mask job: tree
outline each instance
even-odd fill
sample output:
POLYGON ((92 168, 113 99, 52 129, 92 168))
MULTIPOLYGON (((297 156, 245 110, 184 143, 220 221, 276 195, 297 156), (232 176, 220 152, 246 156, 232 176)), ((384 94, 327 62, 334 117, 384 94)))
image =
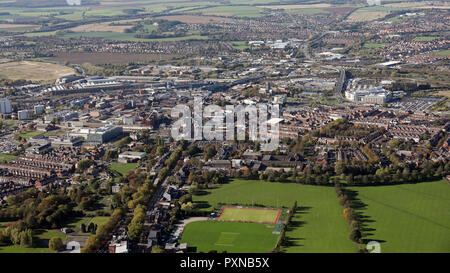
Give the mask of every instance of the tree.
POLYGON ((49 247, 52 251, 56 252, 60 251, 64 249, 64 245, 61 239, 62 238, 54 237, 50 239, 49 243, 49 247))
POLYGON ((359 229, 354 229, 351 231, 350 238, 351 240, 355 242, 359 242, 359 241, 361 237, 361 233, 359 229))
POLYGON ((81 225, 81 231, 82 233, 86 233, 87 232, 86 227, 86 226, 83 222, 81 225))
POLYGON ((162 246, 154 246, 153 248, 152 246, 151 253, 164 253, 164 248, 163 250, 162 246))
POLYGON ((340 175, 344 173, 345 173, 345 164, 342 162, 337 162, 335 165, 335 171, 336 175, 340 175))
POLYGON ((77 170, 82 171, 84 171, 90 167, 94 162, 91 160, 87 159, 84 159, 80 160, 77 164, 77 170))

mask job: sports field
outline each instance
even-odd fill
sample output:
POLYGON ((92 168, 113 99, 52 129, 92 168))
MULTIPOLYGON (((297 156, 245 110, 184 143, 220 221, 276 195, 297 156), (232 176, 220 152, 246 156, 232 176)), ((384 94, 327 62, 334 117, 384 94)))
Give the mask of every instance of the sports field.
MULTIPOLYGON (((229 183, 193 197, 194 202, 205 211, 211 210, 215 207, 221 208, 219 203, 249 205, 253 204, 263 205, 267 207, 291 207, 294 201, 298 201, 298 208, 286 233, 289 246, 282 247, 282 252, 317 252, 338 252, 355 253, 358 246, 349 239, 350 230, 342 215, 342 208, 339 204, 334 189, 330 187, 321 187, 288 183, 277 183, 248 180, 235 179, 229 183)), ((198 242, 195 238, 190 239, 191 244, 206 247, 200 235, 198 242)), ((249 243, 247 249, 257 253, 258 250, 249 243)), ((216 221, 217 223, 243 225, 247 223, 222 222, 216 221)), ((203 225, 197 221, 196 225, 203 225)), ((211 250, 213 245, 209 244, 211 250)))
POLYGON ((271 251, 276 245, 279 235, 272 233, 273 229, 273 225, 254 223, 225 222, 215 221, 202 221, 189 223, 184 229, 182 238, 180 242, 187 243, 189 247, 195 247, 197 252, 207 252, 213 250, 220 252, 226 251, 232 253, 265 253, 271 251))
POLYGON ((252 208, 225 207, 222 210, 218 219, 220 221, 228 221, 245 222, 266 223, 275 224, 277 221, 281 213, 281 210, 272 209, 252 208))
POLYGON ((450 252, 450 184, 443 180, 436 182, 428 182, 415 184, 375 187, 351 187, 350 189, 357 193, 356 197, 361 200, 363 207, 358 210, 364 217, 364 223, 363 238, 367 240, 375 240, 381 242, 381 252, 405 252, 410 253, 425 252, 450 252))

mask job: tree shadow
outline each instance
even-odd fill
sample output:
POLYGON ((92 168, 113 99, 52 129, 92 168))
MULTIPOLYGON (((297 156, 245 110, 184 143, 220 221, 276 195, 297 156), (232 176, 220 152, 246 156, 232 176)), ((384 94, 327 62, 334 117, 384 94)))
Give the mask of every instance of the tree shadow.
POLYGON ((286 231, 291 231, 296 229, 297 228, 304 226, 304 225, 308 223, 304 221, 291 221, 287 227, 286 231))
POLYGON ((286 235, 283 243, 283 247, 290 247, 299 246, 303 246, 303 244, 301 244, 301 241, 305 240, 305 238, 296 238, 287 236, 286 235))
POLYGON ((212 206, 206 201, 195 201, 194 203, 196 208, 201 209, 209 208, 212 206))
POLYGON ((356 213, 356 217, 360 225, 360 230, 362 234, 363 239, 362 240, 365 245, 370 241, 386 242, 385 240, 377 239, 370 239, 366 237, 375 235, 376 229, 371 226, 371 224, 377 222, 369 216, 364 214, 367 209, 367 205, 358 197, 358 193, 357 191, 346 188, 345 191, 351 201, 350 205, 356 213))
POLYGON ((313 207, 305 206, 299 206, 301 207, 297 207, 295 210, 294 214, 305 214, 309 212, 312 208, 313 207))

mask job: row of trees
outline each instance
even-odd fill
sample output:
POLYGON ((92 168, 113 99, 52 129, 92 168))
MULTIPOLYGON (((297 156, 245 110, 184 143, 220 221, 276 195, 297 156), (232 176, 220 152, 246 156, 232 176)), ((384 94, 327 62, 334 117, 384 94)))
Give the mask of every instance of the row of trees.
POLYGON ((284 223, 282 229, 280 233, 280 237, 279 237, 276 245, 272 252, 280 252, 280 250, 281 246, 285 245, 288 243, 285 235, 287 228, 293 217, 297 208, 297 201, 294 201, 294 203, 292 207, 290 208, 287 221, 284 223))
POLYGON ((108 238, 124 215, 124 210, 119 208, 120 209, 116 209, 106 223, 100 226, 97 230, 96 234, 89 237, 84 247, 81 251, 83 253, 96 253, 97 251, 104 243, 108 238))
POLYGON ((352 202, 345 189, 340 183, 335 183, 335 190, 340 204, 343 208, 343 214, 347 222, 351 229, 350 238, 353 241, 357 243, 362 243, 361 225, 357 214, 351 206, 352 202))
POLYGON ((145 217, 146 215, 145 210, 146 212, 146 207, 142 205, 137 205, 133 213, 134 215, 129 225, 128 226, 128 230, 127 234, 129 239, 132 241, 134 241, 138 240, 142 232, 144 227, 145 217))

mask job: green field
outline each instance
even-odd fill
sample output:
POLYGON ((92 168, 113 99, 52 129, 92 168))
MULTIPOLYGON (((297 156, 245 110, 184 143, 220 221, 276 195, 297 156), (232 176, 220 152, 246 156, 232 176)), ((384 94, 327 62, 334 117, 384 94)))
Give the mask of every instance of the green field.
POLYGON ((117 171, 119 173, 124 176, 128 174, 131 170, 135 169, 138 165, 137 163, 117 163, 115 162, 111 164, 109 168, 113 171, 117 171))
POLYGON ((350 189, 356 192, 357 196, 365 206, 358 211, 364 216, 364 222, 366 230, 363 233, 363 238, 369 240, 375 240, 381 242, 381 252, 450 252, 450 184, 444 181, 415 184, 375 187, 351 187, 350 189))
POLYGON ((0 154, 0 162, 4 161, 9 162, 10 162, 15 159, 19 157, 17 156, 16 156, 8 154, 0 154))
POLYGON ((109 217, 107 216, 97 216, 95 217, 81 217, 75 218, 71 220, 67 227, 73 229, 75 234, 77 235, 81 235, 85 234, 81 232, 81 225, 85 223, 86 227, 91 223, 95 224, 99 227, 108 221, 109 217))
POLYGON ((18 136, 19 136, 24 139, 27 139, 37 136, 44 134, 44 132, 38 131, 29 131, 31 132, 27 132, 18 134, 18 136))
POLYGON ((415 41, 432 41, 437 39, 440 37, 434 36, 420 36, 416 37, 412 40, 415 41))
MULTIPOLYGON (((63 233, 56 229, 50 229, 52 230, 44 229, 34 230, 33 238, 34 242, 33 241, 34 247, 28 248, 23 247, 19 245, 0 246, 0 253, 49 253, 52 251, 48 247, 48 243, 51 238, 56 237, 62 238, 63 242, 67 240, 67 237, 63 233)), ((3 225, 8 222, 2 222, 3 225)), ((0 231, 2 228, 0 226, 0 231)))
POLYGON ((223 221, 251 222, 262 223, 275 223, 277 220, 281 211, 281 210, 250 208, 225 207, 222 211, 218 220, 223 221))
POLYGON ((220 221, 202 221, 189 223, 185 228, 183 232, 183 236, 180 242, 187 243, 189 247, 195 247, 197 252, 207 252, 213 250, 220 252, 225 251, 235 253, 263 253, 271 251, 276 245, 278 237, 277 233, 272 235, 273 225, 254 223, 218 222, 220 221))
POLYGON ((387 43, 368 43, 364 44, 364 47, 367 48, 381 48, 387 45, 385 44, 387 43))
MULTIPOLYGON (((244 205, 259 204, 268 207, 279 207, 283 206, 288 208, 293 205, 294 201, 298 202, 298 208, 292 220, 292 224, 288 229, 286 236, 290 245, 280 249, 284 252, 348 252, 353 253, 357 251, 357 245, 349 239, 350 230, 346 223, 342 214, 342 209, 338 202, 334 189, 331 187, 322 187, 289 183, 274 183, 251 180, 244 180, 236 179, 231 182, 223 185, 215 189, 209 190, 193 197, 195 204, 205 211, 211 210, 215 207, 221 207, 216 203, 239 204, 244 205)), ((190 241, 199 244, 202 242, 190 241)), ((239 225, 244 223, 232 223, 239 225)))
POLYGON ((439 51, 433 54, 435 54, 441 56, 450 56, 450 50, 441 50, 443 51, 439 51))

